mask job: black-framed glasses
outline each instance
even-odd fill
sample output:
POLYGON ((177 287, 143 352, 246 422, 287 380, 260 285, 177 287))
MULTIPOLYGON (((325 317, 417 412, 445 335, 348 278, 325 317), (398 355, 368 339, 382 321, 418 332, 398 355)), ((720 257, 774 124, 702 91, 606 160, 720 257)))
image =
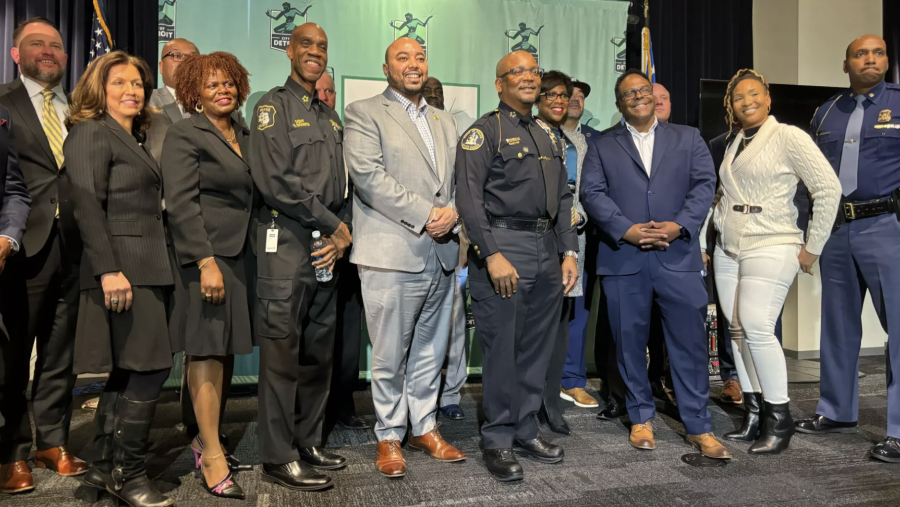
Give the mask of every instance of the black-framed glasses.
POLYGON ((174 50, 162 56, 163 59, 170 57, 176 61, 180 61, 190 54, 196 54, 194 53, 186 53, 174 50))
POLYGON ((653 89, 652 85, 648 85, 643 87, 634 89, 630 89, 620 93, 619 97, 625 100, 633 100, 638 97, 638 92, 640 92, 642 98, 644 96, 652 95, 653 89))
POLYGON ((564 92, 560 93, 550 92, 544 92, 539 95, 546 97, 547 100, 551 102, 556 100, 558 97, 564 101, 569 101, 572 96, 568 93, 564 92))
POLYGON ((533 76, 539 77, 544 75, 544 70, 540 68, 534 67, 536 68, 526 69, 523 67, 516 67, 498 76, 498 78, 502 78, 508 75, 512 75, 516 77, 520 77, 527 73, 533 76))

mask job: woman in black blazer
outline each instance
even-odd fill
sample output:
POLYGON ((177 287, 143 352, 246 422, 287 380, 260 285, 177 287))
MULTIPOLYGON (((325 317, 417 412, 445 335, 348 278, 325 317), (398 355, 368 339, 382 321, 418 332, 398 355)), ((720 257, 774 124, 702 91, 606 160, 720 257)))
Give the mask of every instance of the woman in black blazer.
POLYGON ((164 176, 169 228, 179 267, 175 295, 176 307, 170 331, 182 344, 186 354, 187 378, 199 432, 192 444, 196 467, 202 470, 202 484, 211 495, 243 499, 243 492, 229 471, 230 458, 219 441, 219 427, 233 370, 234 354, 251 354, 253 345, 248 288, 248 270, 254 274, 255 258, 249 248, 248 231, 255 192, 248 165, 243 156, 248 146, 249 130, 231 114, 245 101, 249 91, 248 72, 232 54, 215 51, 209 55, 189 55, 176 71, 176 98, 193 116, 171 126, 164 141, 161 163, 164 176))
POLYGON ((80 269, 80 295, 74 362, 75 373, 111 373, 95 414, 94 459, 79 491, 95 502, 103 490, 134 506, 166 506, 174 503, 148 481, 145 465, 151 424, 160 392, 172 365, 173 347, 169 339, 168 322, 174 278, 164 227, 162 197, 162 174, 143 143, 151 118, 146 105, 154 86, 151 72, 144 60, 116 50, 91 62, 72 94, 68 119, 69 133, 63 149, 71 185, 71 201, 84 248, 80 269))

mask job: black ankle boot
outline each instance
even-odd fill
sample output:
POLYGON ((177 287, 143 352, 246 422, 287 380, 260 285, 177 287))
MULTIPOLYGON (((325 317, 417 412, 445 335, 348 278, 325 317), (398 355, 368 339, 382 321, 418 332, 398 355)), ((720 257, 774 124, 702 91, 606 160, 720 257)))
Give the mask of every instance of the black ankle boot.
POLYGON ((75 490, 75 497, 85 502, 96 503, 107 494, 106 485, 112 485, 111 477, 113 454, 113 436, 115 429, 115 408, 119 393, 115 392, 103 392, 100 397, 94 419, 95 432, 92 444, 86 454, 85 459, 91 463, 91 467, 82 479, 82 485, 75 490))
POLYGON ((789 409, 789 403, 775 404, 764 402, 762 418, 762 428, 760 438, 747 450, 751 454, 777 454, 788 448, 791 438, 794 433, 794 425, 789 409))
POLYGON ((116 403, 115 420, 114 451, 112 476, 113 487, 106 487, 111 494, 132 507, 169 507, 175 501, 163 495, 150 481, 146 474, 146 461, 148 452, 150 427, 158 400, 140 402, 132 401, 120 396, 116 403))
POLYGON ((723 438, 734 441, 747 441, 751 442, 757 439, 760 432, 760 428, 761 393, 753 393, 743 392, 743 403, 745 410, 743 421, 741 427, 736 431, 724 434, 723 438))

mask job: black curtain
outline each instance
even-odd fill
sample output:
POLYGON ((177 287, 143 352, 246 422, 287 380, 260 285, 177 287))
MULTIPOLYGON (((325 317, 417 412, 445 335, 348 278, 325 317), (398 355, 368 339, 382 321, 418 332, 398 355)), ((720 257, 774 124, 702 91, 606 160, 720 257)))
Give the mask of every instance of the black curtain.
MULTIPOLYGON (((753 67, 752 0, 649 0, 649 21, 657 81, 669 90, 672 98, 672 123, 699 126, 699 87, 701 79, 729 79, 740 69, 753 67)), ((628 67, 641 68, 641 45, 640 32, 644 25, 643 0, 633 0, 630 12, 640 18, 639 25, 629 25, 627 63, 628 67)))
POLYGON ((900 4, 895 0, 883 0, 883 37, 886 42, 886 48, 888 53, 889 63, 889 69, 885 79, 892 83, 900 83, 900 4))
MULTIPOLYGON (((35 16, 44 16, 58 25, 69 57, 67 73, 63 81, 64 87, 71 92, 88 63, 91 20, 93 13, 93 0, 2 0, 0 11, 0 76, 0 83, 9 82, 18 76, 16 66, 9 55, 12 44, 12 33, 19 21, 35 16)), ((115 47, 144 58, 154 71, 158 63, 157 21, 158 2, 151 0, 115 0, 107 2, 107 23, 115 43, 115 47)))

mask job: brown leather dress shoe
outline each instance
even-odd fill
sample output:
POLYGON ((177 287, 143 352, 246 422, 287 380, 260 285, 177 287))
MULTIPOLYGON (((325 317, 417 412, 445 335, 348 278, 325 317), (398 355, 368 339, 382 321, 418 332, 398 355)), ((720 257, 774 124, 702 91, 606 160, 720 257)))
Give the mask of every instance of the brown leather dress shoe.
POLYGON ((61 476, 77 476, 86 473, 89 465, 67 450, 65 446, 61 446, 50 449, 37 451, 34 462, 37 467, 49 469, 61 476))
POLYGON ((715 437, 712 433, 707 433, 700 435, 685 435, 686 442, 699 450, 704 456, 715 459, 731 459, 732 455, 715 437))
POLYGON ((648 450, 652 450, 656 448, 652 423, 648 421, 648 422, 641 424, 636 424, 632 425, 629 440, 630 444, 637 449, 648 450))
POLYGON ((735 379, 729 379, 724 383, 724 387, 720 396, 720 402, 738 405, 743 404, 743 395, 740 382, 735 379))
POLYGON ((430 432, 420 437, 411 436, 408 443, 409 448, 427 453, 432 457, 443 462, 456 462, 466 460, 466 454, 445 441, 436 428, 430 432))
POLYGON ((405 476, 406 467, 406 463, 402 455, 401 446, 401 442, 394 440, 385 440, 378 443, 376 466, 379 471, 385 476, 391 478, 397 478, 405 476))
POLYGON ((24 460, 20 460, 9 464, 0 465, 0 493, 9 494, 33 490, 35 488, 33 478, 30 469, 24 460))

